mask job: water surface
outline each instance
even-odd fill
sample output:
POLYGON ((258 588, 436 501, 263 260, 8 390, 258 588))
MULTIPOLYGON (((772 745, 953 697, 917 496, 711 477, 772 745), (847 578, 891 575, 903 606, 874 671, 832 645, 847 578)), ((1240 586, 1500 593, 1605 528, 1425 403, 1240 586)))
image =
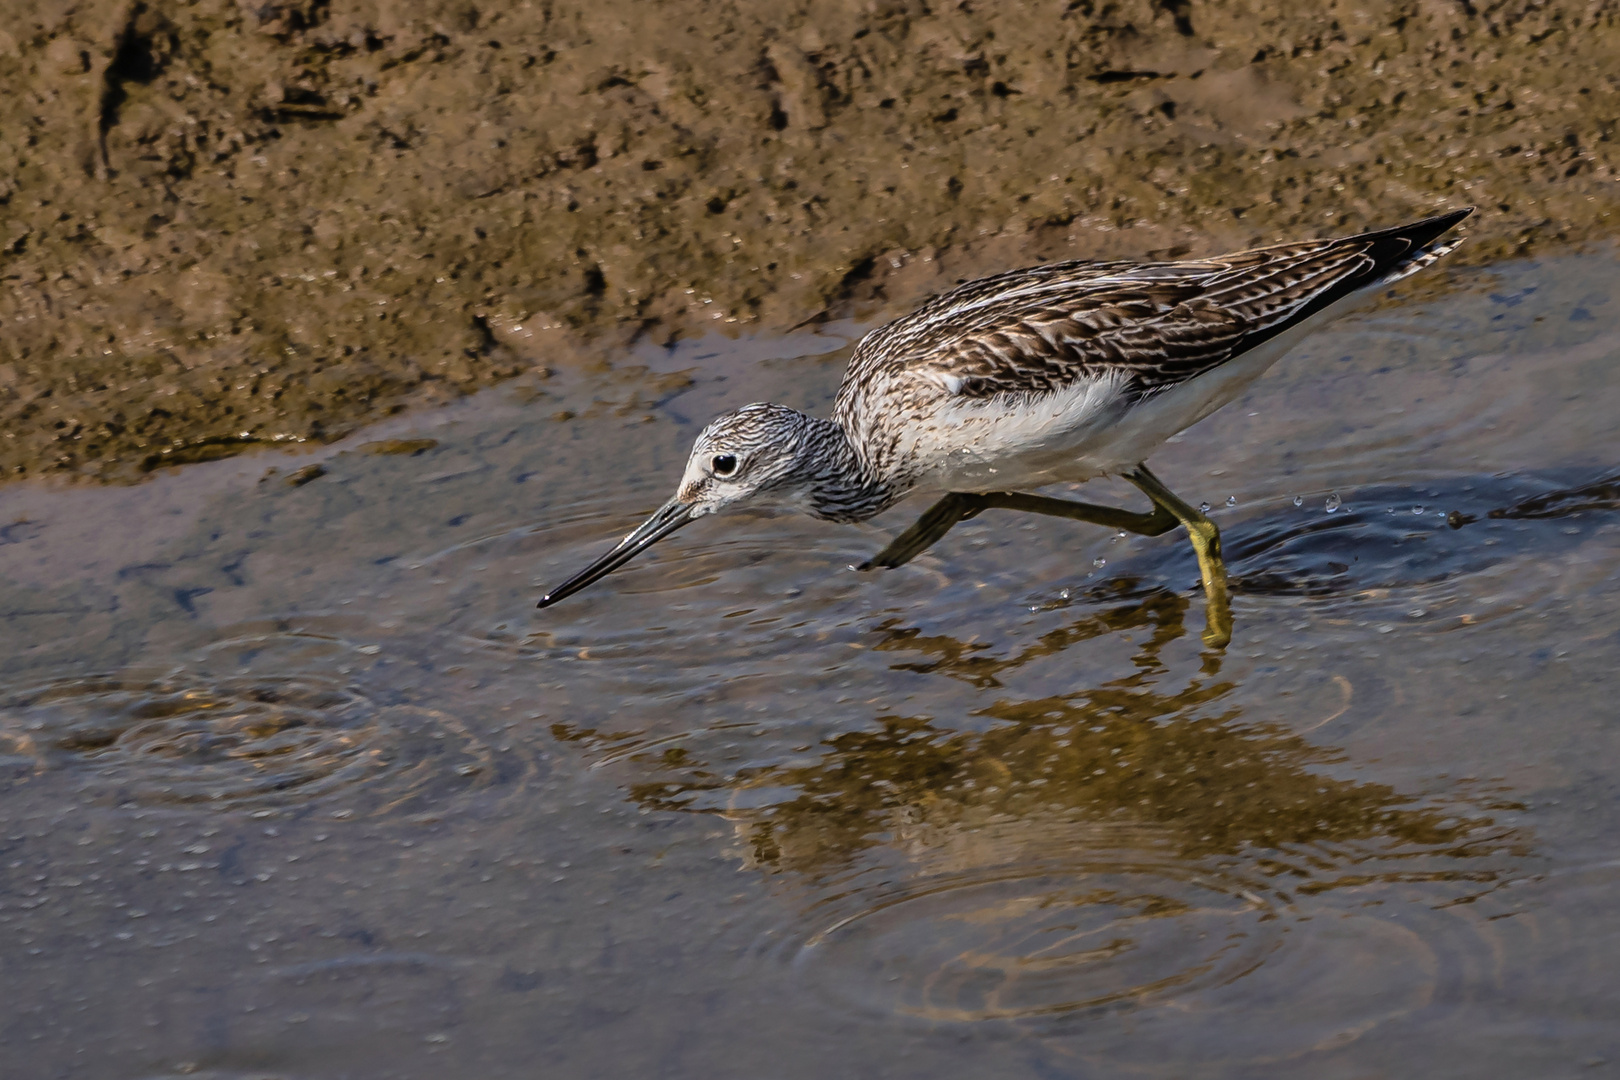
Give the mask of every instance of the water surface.
MULTIPOLYGON (((1234 581, 1235 642, 1222 656, 1203 650, 1196 563, 1180 536, 1143 539, 1060 521, 987 512, 899 572, 851 572, 923 507, 910 503, 859 529, 792 518, 706 520, 581 595, 543 612, 533 602, 668 496, 695 431, 717 410, 764 397, 825 411, 854 335, 845 325, 771 342, 713 340, 639 352, 634 366, 510 386, 314 453, 196 465, 131 489, 6 488, 0 495, 0 870, 0 960, 11 1005, 0 1025, 2 1071, 31 1077, 710 1076, 1588 1076, 1620 1071, 1620 726, 1614 706, 1620 657, 1620 379, 1620 262, 1599 253, 1460 274, 1452 290, 1379 307, 1320 333, 1236 402, 1153 458, 1160 476, 1222 524, 1234 581)), ((1101 482, 1084 497, 1134 504, 1132 489, 1101 482)))

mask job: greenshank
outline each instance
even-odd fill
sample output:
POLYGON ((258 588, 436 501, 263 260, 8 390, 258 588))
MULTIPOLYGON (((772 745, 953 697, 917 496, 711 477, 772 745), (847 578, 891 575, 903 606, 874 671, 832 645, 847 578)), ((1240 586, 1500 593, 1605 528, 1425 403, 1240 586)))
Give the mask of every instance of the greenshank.
POLYGON ((1197 556, 1206 597, 1205 643, 1222 648, 1231 638, 1231 615, 1218 529, 1203 513, 1174 495, 1143 463, 1158 445, 1232 400, 1308 332, 1443 256, 1460 242, 1444 235, 1473 211, 1469 207, 1393 228, 1339 238, 1279 244, 1214 258, 1164 262, 1068 261, 1013 271, 964 284, 861 338, 837 394, 831 420, 770 403, 749 404, 715 419, 698 435, 675 496, 607 553, 547 593, 537 605, 546 608, 610 573, 662 538, 699 518, 735 508, 784 509, 846 524, 867 520, 910 494, 934 493, 939 501, 861 569, 899 567, 942 538, 955 524, 992 508, 1047 514, 1153 536, 1183 525, 1197 556), (1144 492, 1154 508, 1143 513, 1029 493, 1026 489, 1116 474, 1144 492))

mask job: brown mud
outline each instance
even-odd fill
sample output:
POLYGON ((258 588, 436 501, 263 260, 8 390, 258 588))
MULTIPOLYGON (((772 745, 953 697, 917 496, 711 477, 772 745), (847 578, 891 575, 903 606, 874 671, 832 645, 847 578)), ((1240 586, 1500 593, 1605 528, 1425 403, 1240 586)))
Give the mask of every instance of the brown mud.
POLYGON ((1482 207, 1459 259, 1478 262, 1612 234, 1620 190, 1620 0, 1424 0, 1290 5, 1144 0, 928 5, 916 0, 823 0, 777 5, 668 0, 422 0, 10 0, 0 40, 0 473, 9 478, 53 473, 116 479, 264 444, 335 438, 367 420, 562 361, 602 362, 629 341, 751 326, 776 331, 862 304, 890 310, 963 276, 1056 257, 1193 254, 1378 225, 1465 203, 1482 207))

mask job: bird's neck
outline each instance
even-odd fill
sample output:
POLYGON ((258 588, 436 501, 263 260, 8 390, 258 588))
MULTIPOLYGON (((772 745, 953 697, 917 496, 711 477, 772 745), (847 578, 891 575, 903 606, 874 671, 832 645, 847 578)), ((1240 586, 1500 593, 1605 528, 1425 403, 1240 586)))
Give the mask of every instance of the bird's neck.
POLYGON ((801 452, 802 474, 810 513, 823 519, 841 522, 863 521, 877 514, 897 500, 901 493, 892 489, 859 451, 844 427, 833 421, 807 416, 807 428, 801 452))

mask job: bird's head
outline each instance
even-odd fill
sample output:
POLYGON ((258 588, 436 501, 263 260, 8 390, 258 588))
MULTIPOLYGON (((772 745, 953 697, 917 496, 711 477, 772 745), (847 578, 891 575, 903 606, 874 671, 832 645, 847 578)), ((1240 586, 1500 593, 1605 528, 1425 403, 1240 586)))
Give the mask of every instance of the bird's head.
POLYGON ((769 510, 809 510, 812 479, 805 468, 807 435, 814 425, 831 426, 784 406, 763 403, 748 405, 715 418, 697 437, 675 496, 603 557, 547 593, 537 606, 546 607, 607 575, 662 538, 698 518, 734 509, 769 510))
POLYGON ((697 435, 674 501, 688 507, 692 518, 738 509, 770 511, 805 509, 808 487, 803 467, 805 434, 813 421, 803 414, 783 406, 763 403, 749 405, 717 417, 697 435))

